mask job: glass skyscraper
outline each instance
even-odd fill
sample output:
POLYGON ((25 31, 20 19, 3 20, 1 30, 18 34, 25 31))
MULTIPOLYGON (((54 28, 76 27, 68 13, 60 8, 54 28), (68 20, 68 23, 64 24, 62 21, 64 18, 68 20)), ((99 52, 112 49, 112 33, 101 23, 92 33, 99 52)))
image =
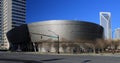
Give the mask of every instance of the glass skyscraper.
POLYGON ((100 25, 103 26, 104 30, 104 38, 107 39, 112 39, 111 26, 111 13, 109 12, 100 12, 100 25))
POLYGON ((9 45, 5 43, 8 43, 8 41, 6 37, 6 33, 13 28, 19 26, 23 24, 25 24, 26 18, 26 0, 0 0, 0 46, 6 45, 5 46, 5 47, 9 45))

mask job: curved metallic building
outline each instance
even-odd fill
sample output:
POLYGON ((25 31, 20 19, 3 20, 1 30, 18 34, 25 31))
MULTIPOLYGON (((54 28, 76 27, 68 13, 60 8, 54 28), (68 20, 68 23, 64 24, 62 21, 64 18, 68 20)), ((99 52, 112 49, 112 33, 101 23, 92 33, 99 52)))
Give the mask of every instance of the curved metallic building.
MULTIPOLYGON (((63 39, 66 40, 70 41, 74 41, 79 39, 86 40, 95 40, 99 38, 103 38, 103 27, 97 24, 89 22, 82 21, 70 20, 48 20, 50 21, 45 21, 32 23, 27 25, 23 25, 19 27, 13 29, 7 33, 7 35, 8 39, 11 44, 19 43, 20 44, 29 43, 29 44, 31 43, 32 45, 28 45, 29 47, 33 47, 33 49, 36 48, 36 45, 35 47, 33 46, 37 43, 37 50, 41 52, 54 52, 57 50, 53 47, 51 46, 53 45, 50 45, 51 47, 46 46, 48 45, 42 44, 41 46, 41 43, 46 43, 52 40, 52 41, 55 40, 63 41, 63 39), (17 29, 19 30, 16 30, 17 29), (20 35, 17 35, 18 34, 20 35), (14 37, 16 38, 13 38, 14 37)), ((59 47, 60 45, 59 49, 60 48, 59 50, 61 51, 61 47, 62 48, 60 44, 59 47)))

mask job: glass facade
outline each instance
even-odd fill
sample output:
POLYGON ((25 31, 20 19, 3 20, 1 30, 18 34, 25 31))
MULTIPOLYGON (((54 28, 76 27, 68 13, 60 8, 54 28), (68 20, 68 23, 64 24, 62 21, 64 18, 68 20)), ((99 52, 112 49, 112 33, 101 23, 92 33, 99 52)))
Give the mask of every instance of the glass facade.
POLYGON ((26 0, 0 0, 0 43, 4 43, 8 42, 7 38, 6 37, 6 33, 13 28, 19 26, 23 24, 25 24, 26 18, 26 0))
POLYGON ((111 26, 111 19, 110 21, 111 17, 111 13, 109 12, 100 12, 100 25, 103 26, 104 30, 104 38, 107 39, 112 39, 111 26))
POLYGON ((13 28, 17 26, 20 26, 21 24, 25 24, 25 21, 26 17, 25 19, 26 13, 26 4, 25 0, 12 0, 12 26, 13 28))
POLYGON ((2 0, 0 0, 0 43, 2 39, 2 24, 1 26, 2 22, 2 0))

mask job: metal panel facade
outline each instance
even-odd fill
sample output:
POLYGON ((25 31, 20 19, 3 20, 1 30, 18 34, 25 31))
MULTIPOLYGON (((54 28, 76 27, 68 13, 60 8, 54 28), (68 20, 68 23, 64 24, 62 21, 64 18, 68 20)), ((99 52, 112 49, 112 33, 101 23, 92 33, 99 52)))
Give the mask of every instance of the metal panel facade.
MULTIPOLYGON (((70 41, 74 41, 79 39, 86 40, 95 40, 99 38, 103 38, 103 27, 97 24, 88 22, 81 21, 69 20, 50 20, 48 21, 38 22, 29 24, 27 25, 23 25, 19 27, 17 27, 8 32, 7 35, 9 41, 12 45, 13 50, 17 50, 13 48, 18 48, 18 45, 20 45, 20 48, 23 49, 23 51, 26 46, 27 46, 27 49, 24 50, 27 50, 32 50, 33 48, 33 46, 37 48, 39 52, 40 51, 44 52, 51 51, 49 52, 54 52, 58 49, 53 48, 54 44, 50 44, 52 45, 50 47, 46 45, 44 41, 46 41, 50 39, 54 40, 58 40, 59 37, 59 41, 62 41, 64 39, 70 41), (36 46, 33 45, 36 44, 36 46), (31 46, 30 44, 31 42, 31 46)), ((62 48, 61 45, 60 48, 62 48)), ((51 43, 50 41, 49 43, 51 43)))
POLYGON ((60 36, 60 40, 62 40, 62 38, 69 40, 83 39, 87 40, 85 39, 89 40, 93 40, 98 38, 102 38, 103 36, 102 37, 103 33, 103 28, 99 25, 93 23, 81 21, 74 21, 70 20, 72 21, 68 20, 70 21, 66 20, 53 20, 49 21, 46 21, 34 23, 28 25, 29 31, 31 35, 32 42, 43 40, 46 40, 48 38, 53 38, 51 37, 43 36, 42 40, 41 38, 36 38, 41 36, 43 35, 31 34, 34 33, 43 34, 45 35, 56 36, 56 34, 60 36))

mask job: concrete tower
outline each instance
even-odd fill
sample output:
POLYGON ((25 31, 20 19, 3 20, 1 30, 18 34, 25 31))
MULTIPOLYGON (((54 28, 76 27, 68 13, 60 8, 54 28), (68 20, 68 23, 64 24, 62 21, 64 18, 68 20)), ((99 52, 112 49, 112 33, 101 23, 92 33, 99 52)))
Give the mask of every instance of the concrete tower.
POLYGON ((120 41, 120 28, 116 28, 118 29, 115 29, 115 39, 119 39, 120 41))

